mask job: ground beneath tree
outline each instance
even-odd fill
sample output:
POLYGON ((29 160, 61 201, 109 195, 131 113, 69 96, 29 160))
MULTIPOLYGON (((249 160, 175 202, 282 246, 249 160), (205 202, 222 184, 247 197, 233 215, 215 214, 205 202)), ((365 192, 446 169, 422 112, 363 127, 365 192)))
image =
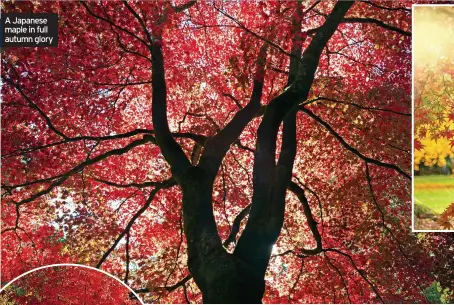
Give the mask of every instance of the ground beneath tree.
MULTIPOLYGON (((426 206, 417 204, 415 202, 415 207, 414 211, 415 215, 414 224, 414 230, 445 230, 438 222, 440 215, 426 206)), ((452 219, 451 223, 454 227, 454 222, 452 219)))

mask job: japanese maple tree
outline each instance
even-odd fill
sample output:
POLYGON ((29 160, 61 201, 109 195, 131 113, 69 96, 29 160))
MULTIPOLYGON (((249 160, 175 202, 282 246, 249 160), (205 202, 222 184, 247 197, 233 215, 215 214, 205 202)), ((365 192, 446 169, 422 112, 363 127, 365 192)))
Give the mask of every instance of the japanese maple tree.
MULTIPOLYGON (((411 233, 411 4, 391 2, 311 1, 307 2, 187 1, 24 2, 3 4, 5 12, 57 12, 59 16, 59 39, 58 48, 13 48, 2 51, 2 243, 2 281, 8 281, 27 269, 52 262, 74 262, 98 267, 120 277, 143 297, 144 302, 248 302, 335 302, 426 302, 422 291, 446 272, 436 261, 448 262, 453 250, 444 234, 435 238, 411 233)), ((443 287, 452 288, 452 282, 442 281, 443 287)))

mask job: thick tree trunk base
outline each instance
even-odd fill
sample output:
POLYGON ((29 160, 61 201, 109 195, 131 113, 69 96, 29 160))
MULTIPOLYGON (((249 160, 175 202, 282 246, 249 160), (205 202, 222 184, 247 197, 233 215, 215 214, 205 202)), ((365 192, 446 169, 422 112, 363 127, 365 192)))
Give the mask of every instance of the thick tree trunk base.
POLYGON ((204 303, 213 304, 225 303, 230 304, 244 303, 249 304, 257 304, 261 303, 265 289, 265 280, 262 272, 258 272, 249 265, 243 262, 233 255, 222 250, 223 254, 213 255, 205 259, 198 259, 189 263, 189 268, 197 284, 202 292, 204 303), (206 266, 214 266, 209 268, 206 266))
POLYGON ((209 283, 203 292, 203 302, 207 304, 218 304, 222 303, 227 304, 237 304, 241 303, 246 304, 261 304, 265 288, 265 283, 263 279, 259 280, 251 278, 250 274, 244 274, 235 272, 235 274, 231 274, 228 276, 221 276, 217 279, 209 283))

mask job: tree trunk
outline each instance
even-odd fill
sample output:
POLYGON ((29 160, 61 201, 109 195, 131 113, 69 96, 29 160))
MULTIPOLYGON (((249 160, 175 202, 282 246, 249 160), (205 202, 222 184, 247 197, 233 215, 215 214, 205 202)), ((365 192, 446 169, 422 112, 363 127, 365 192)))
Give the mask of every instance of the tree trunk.
MULTIPOLYGON (((265 282, 264 277, 250 266, 242 262, 233 255, 225 252, 218 253, 208 258, 215 268, 203 268, 198 269, 198 264, 190 264, 189 268, 195 280, 202 292, 204 303, 261 303, 265 288, 265 282)), ((202 264, 208 259, 203 257, 201 261, 202 264)))
MULTIPOLYGON (((160 46, 153 48, 153 123, 156 127, 156 139, 166 159, 171 166, 172 172, 182 189, 183 199, 184 230, 188 246, 188 268, 203 295, 203 301, 207 303, 261 303, 265 288, 264 278, 273 245, 279 236, 284 219, 286 191, 291 179, 296 150, 296 106, 307 98, 313 82, 322 51, 344 17, 353 2, 341 1, 336 3, 331 14, 317 31, 299 62, 293 60, 288 86, 283 92, 268 103, 265 113, 258 129, 253 171, 253 194, 249 218, 233 254, 229 254, 223 247, 218 232, 213 212, 212 201, 213 183, 225 154, 260 107, 260 101, 263 85, 263 70, 259 70, 260 79, 254 81, 254 90, 250 104, 237 114, 228 126, 207 142, 198 166, 192 166, 181 148, 171 136, 166 117, 166 101, 165 90, 157 90, 165 84, 162 52, 160 46), (278 162, 276 165, 276 145, 279 128, 284 121, 283 140, 278 162)), ((266 57, 266 44, 261 50, 263 61, 266 57)), ((299 58, 300 49, 295 46, 292 50, 299 58)))
POLYGON ((263 272, 254 269, 254 267, 242 261, 233 254, 229 254, 223 247, 217 229, 212 208, 212 181, 207 176, 204 170, 194 166, 181 178, 181 184, 183 195, 184 228, 188 245, 188 267, 196 283, 202 292, 204 303, 261 303, 265 287, 263 272))

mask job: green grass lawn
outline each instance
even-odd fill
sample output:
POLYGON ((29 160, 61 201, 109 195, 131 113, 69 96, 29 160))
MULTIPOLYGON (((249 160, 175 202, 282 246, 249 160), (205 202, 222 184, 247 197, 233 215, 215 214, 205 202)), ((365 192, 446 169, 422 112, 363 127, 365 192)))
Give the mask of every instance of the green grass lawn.
POLYGON ((415 202, 426 206, 438 213, 443 212, 448 205, 454 201, 454 177, 450 176, 435 175, 433 176, 415 176, 414 180, 415 186, 415 202))

